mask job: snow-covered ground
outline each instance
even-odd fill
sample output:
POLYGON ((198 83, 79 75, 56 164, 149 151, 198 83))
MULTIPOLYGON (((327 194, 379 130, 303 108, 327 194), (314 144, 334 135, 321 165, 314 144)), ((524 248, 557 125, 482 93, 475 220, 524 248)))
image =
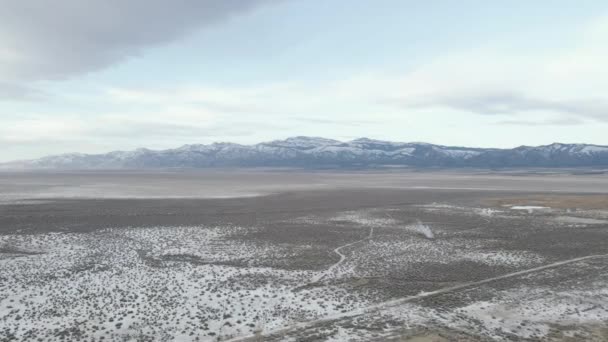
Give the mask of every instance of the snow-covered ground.
POLYGON ((318 339, 330 341, 378 341, 393 340, 416 341, 506 341, 521 340, 544 341, 605 341, 608 336, 608 291, 605 285, 608 278, 606 263, 608 255, 575 259, 516 273, 474 283, 445 288, 434 292, 420 294, 394 301, 377 304, 364 311, 349 313, 329 319, 303 324, 295 329, 269 335, 268 341, 300 340, 313 336, 318 339))
MULTIPOLYGON (((579 280, 572 276, 561 278, 556 270, 545 270, 543 265, 560 263, 555 251, 573 245, 570 240, 554 242, 551 232, 573 232, 576 237, 588 230, 591 240, 583 240, 583 252, 573 249, 572 259, 602 249, 602 241, 596 238, 606 221, 601 211, 537 210, 459 205, 429 202, 429 204, 399 205, 342 210, 295 211, 289 215, 273 213, 249 226, 233 224, 176 226, 112 227, 79 233, 74 231, 0 234, 0 335, 19 340, 72 340, 76 339, 115 340, 174 340, 185 341, 228 339, 267 333, 319 320, 351 318, 350 324, 338 325, 327 340, 367 340, 393 337, 405 328, 430 327, 476 333, 488 338, 502 339, 506 336, 535 339, 550 335, 554 325, 603 324, 608 320, 605 269, 598 266, 579 280), (518 272, 535 268, 554 283, 545 283, 518 272), (318 258, 303 267, 287 263, 303 258, 318 258), (435 295, 458 297, 435 302, 435 295), (479 285, 465 290, 463 285, 472 283, 479 285), (411 301, 385 306, 405 298, 411 301), (491 289, 488 279, 499 285, 491 289), (514 277, 500 278, 510 272, 514 277), (277 239, 273 234, 287 234, 277 239), (324 234, 318 240, 314 234, 324 234)), ((579 276, 573 264, 569 270, 579 276)))
POLYGON ((293 290, 314 276, 310 271, 291 271, 254 266, 268 258, 288 258, 294 252, 277 246, 251 244, 227 239, 231 236, 253 228, 227 226, 223 227, 163 227, 120 229, 110 228, 90 234, 64 233, 0 236, 0 280, 0 331, 19 340, 35 335, 49 341, 57 339, 63 334, 69 337, 105 338, 111 340, 134 338, 138 336, 171 336, 183 341, 233 336, 283 326, 294 320, 306 320, 367 305, 366 300, 337 287, 328 287, 293 290))

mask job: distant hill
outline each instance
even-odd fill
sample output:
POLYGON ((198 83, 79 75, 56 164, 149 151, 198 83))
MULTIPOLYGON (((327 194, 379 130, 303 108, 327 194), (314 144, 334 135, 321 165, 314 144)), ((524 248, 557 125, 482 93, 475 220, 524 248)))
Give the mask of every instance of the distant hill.
POLYGON ((104 154, 87 154, 75 153, 44 157, 34 160, 7 163, 0 165, 5 168, 48 169, 109 169, 190 167, 194 168, 275 166, 288 167, 365 167, 388 166, 433 167, 469 167, 492 168, 521 167, 563 167, 608 166, 608 146, 603 146, 584 144, 554 144, 535 147, 523 146, 511 149, 475 148, 446 146, 423 143, 402 143, 362 138, 345 142, 329 139, 313 137, 293 137, 283 140, 279 140, 251 145, 243 145, 231 143, 222 143, 185 145, 174 149, 160 150, 138 149, 134 151, 117 151, 104 154))

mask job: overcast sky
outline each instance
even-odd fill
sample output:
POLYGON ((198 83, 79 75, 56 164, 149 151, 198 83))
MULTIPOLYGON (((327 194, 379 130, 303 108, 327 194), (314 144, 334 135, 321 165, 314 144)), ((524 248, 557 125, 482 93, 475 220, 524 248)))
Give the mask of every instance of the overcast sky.
POLYGON ((309 135, 348 140, 360 137, 482 147, 507 147, 565 142, 608 144, 608 3, 604 0, 489 1, 325 0, 75 0, 0 0, 0 160, 25 159, 66 152, 94 153, 145 147, 156 149, 176 147, 183 144, 222 141, 253 143, 299 135, 309 135))

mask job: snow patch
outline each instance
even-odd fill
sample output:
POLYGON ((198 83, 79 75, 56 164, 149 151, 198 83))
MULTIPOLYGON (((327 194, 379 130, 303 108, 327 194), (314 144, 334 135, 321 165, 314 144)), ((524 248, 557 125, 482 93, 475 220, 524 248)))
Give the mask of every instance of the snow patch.
POLYGON ((550 207, 538 206, 527 206, 517 205, 515 206, 511 206, 510 209, 513 210, 517 210, 526 211, 531 214, 532 213, 536 211, 543 211, 552 209, 550 207))
POLYGON ((602 220, 589 218, 585 218, 569 216, 559 216, 554 219, 560 223, 573 224, 591 225, 598 224, 607 224, 608 222, 607 220, 602 220))
POLYGON ((422 235, 428 239, 434 239, 435 236, 431 228, 427 225, 418 220, 416 223, 406 226, 406 229, 422 235))

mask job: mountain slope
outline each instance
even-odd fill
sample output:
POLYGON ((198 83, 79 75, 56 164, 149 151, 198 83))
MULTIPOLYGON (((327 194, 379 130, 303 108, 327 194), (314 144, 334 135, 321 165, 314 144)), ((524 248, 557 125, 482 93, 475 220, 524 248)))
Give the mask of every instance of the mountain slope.
POLYGON ((581 144, 554 144, 535 147, 523 146, 512 149, 494 149, 455 147, 418 143, 400 143, 362 138, 346 142, 328 139, 311 137, 294 137, 283 140, 279 140, 251 145, 242 145, 230 143, 215 143, 208 145, 185 145, 176 149, 160 150, 138 149, 134 151, 119 151, 93 155, 76 153, 45 157, 36 160, 3 164, 5 168, 9 167, 55 169, 101 169, 187 167, 266 166, 309 167, 357 167, 393 165, 421 167, 558 167, 597 166, 608 166, 608 146, 581 144))

